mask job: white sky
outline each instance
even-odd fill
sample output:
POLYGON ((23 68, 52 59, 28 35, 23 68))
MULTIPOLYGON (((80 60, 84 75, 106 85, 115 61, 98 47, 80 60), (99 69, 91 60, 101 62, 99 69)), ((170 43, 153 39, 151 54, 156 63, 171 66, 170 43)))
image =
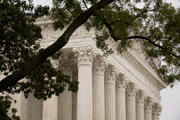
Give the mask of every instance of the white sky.
POLYGON ((180 120, 180 83, 175 83, 174 87, 172 88, 168 87, 165 89, 161 91, 161 98, 162 98, 161 102, 162 106, 162 110, 160 118, 160 120, 180 120))
MULTIPOLYGON (((176 83, 174 87, 173 88, 167 87, 167 88, 162 90, 161 93, 161 98, 162 110, 160 118, 160 120, 180 120, 180 83, 176 83)), ((52 5, 52 4, 51 0, 34 0, 34 3, 35 5, 39 4, 48 5, 52 5)), ((180 7, 180 0, 164 0, 171 3, 173 3, 171 4, 177 8, 180 7)))
MULTIPOLYGON (((174 87, 173 88, 167 87, 167 88, 162 90, 161 93, 161 98, 162 110, 160 118, 160 120, 180 120, 180 83, 175 83, 174 87)), ((165 0, 165 1, 173 3, 171 4, 177 8, 179 8, 180 6, 180 0, 165 0)))

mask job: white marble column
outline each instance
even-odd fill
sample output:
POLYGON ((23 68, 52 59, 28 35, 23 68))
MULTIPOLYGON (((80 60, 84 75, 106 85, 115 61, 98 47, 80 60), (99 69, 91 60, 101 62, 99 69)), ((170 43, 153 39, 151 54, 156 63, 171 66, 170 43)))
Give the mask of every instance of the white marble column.
POLYGON ((139 90, 136 94, 136 120, 144 120, 144 97, 145 99, 143 91, 141 90, 139 90))
POLYGON ((58 120, 72 120, 72 94, 69 90, 68 92, 68 88, 66 87, 63 93, 60 94, 58 98, 58 120))
POLYGON ((17 109, 17 113, 15 113, 19 116, 21 116, 21 113, 22 109, 21 109, 23 105, 22 102, 22 101, 24 97, 23 93, 19 93, 19 94, 12 95, 11 97, 15 100, 16 100, 16 102, 12 102, 12 106, 10 107, 15 108, 17 109))
POLYGON ((117 78, 116 83, 116 120, 126 120, 126 95, 125 91, 126 85, 124 75, 120 73, 119 75, 118 73, 116 80, 117 78))
POLYGON ((78 74, 79 88, 77 98, 77 120, 91 120, 93 119, 92 102, 93 97, 92 96, 92 51, 90 49, 86 48, 80 48, 78 52, 78 74))
POLYGON ((162 106, 157 103, 156 102, 153 106, 153 119, 151 120, 159 120, 159 116, 162 108, 160 107, 162 106))
POLYGON ((145 120, 152 120, 152 101, 151 97, 147 97, 147 99, 145 101, 145 113, 144 111, 145 115, 145 120))
POLYGON ((115 97, 115 74, 114 67, 112 65, 108 65, 105 72, 106 73, 105 76, 105 120, 116 120, 116 104, 115 100, 116 102, 115 97))
MULTIPOLYGON (((63 93, 60 94, 58 98, 58 120, 72 120, 72 110, 73 112, 72 105, 73 107, 72 100, 72 92, 68 90, 68 84, 63 92, 63 93)), ((65 52, 64 50, 64 55, 63 53, 59 59, 59 67, 63 72, 63 74, 68 75, 70 78, 70 80, 73 80, 73 73, 75 66, 74 54, 72 53, 65 53, 65 52)))
POLYGON ((93 120, 105 120, 105 107, 104 86, 104 62, 101 56, 97 55, 94 60, 93 65, 93 120))
POLYGON ((136 95, 135 91, 135 87, 134 83, 130 82, 127 86, 126 93, 126 120, 136 120, 136 108, 135 93, 136 95))
POLYGON ((43 120, 58 120, 58 97, 54 95, 49 99, 48 99, 45 101, 43 101, 43 120))
POLYGON ((72 96, 72 120, 77 120, 77 93, 74 93, 73 91, 72 96))
POLYGON ((42 120, 43 108, 43 101, 41 100, 37 100, 31 93, 26 100, 26 98, 23 98, 22 103, 21 110, 22 108, 21 113, 21 119, 24 120, 42 120))

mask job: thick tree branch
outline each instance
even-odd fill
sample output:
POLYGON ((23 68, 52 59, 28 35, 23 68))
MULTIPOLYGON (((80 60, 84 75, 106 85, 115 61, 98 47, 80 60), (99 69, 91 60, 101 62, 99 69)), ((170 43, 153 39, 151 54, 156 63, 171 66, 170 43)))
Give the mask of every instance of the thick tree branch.
POLYGON ((119 39, 119 38, 114 35, 114 33, 113 29, 109 23, 104 19, 106 18, 103 18, 104 25, 105 25, 108 30, 111 37, 116 41, 120 40, 119 39))
POLYGON ((50 56, 57 52, 59 50, 66 45, 69 40, 69 39, 72 34, 77 28, 83 24, 88 20, 90 16, 98 10, 99 10, 114 1, 112 0, 101 0, 101 1, 94 5, 86 11, 79 15, 68 27, 62 35, 58 38, 56 42, 55 42, 51 45, 31 58, 29 61, 25 62, 23 67, 18 70, 14 72, 13 73, 2 80, 0 82, 0 92, 2 92, 8 89, 8 87, 12 87, 13 86, 20 80, 29 74, 41 64, 50 56))
POLYGON ((167 51, 168 48, 164 48, 164 47, 158 44, 157 44, 149 38, 148 37, 140 36, 129 36, 128 39, 142 39, 147 41, 153 45, 154 46, 166 51, 174 57, 178 58, 179 60, 180 58, 180 56, 177 55, 171 52, 167 51))

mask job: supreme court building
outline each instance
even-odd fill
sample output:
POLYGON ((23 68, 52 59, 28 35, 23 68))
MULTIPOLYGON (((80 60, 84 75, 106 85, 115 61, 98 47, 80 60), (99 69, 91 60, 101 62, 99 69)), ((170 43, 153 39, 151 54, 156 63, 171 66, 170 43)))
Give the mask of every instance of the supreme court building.
MULTIPOLYGON (((18 108, 18 113, 22 120, 159 120, 159 115, 162 109, 160 104, 161 100, 160 95, 160 90, 166 87, 166 85, 155 71, 159 64, 158 59, 152 59, 147 57, 144 52, 142 44, 138 41, 134 42, 133 48, 122 54, 119 54, 116 50, 116 44, 111 40, 108 41, 110 46, 115 51, 112 55, 104 56, 102 51, 96 47, 95 34, 93 30, 87 32, 84 27, 80 27, 75 32, 68 43, 63 49, 63 54, 61 58, 63 71, 74 79, 79 81, 79 89, 77 93, 73 93, 67 90, 66 90, 59 96, 54 96, 46 101, 36 100, 31 94, 26 100, 22 93, 13 97, 18 101, 14 106, 18 108)), ((41 18, 36 22, 42 29, 43 38, 40 41, 41 47, 45 48, 51 44, 61 35, 63 31, 53 31, 52 22, 48 17, 45 18, 41 18)))

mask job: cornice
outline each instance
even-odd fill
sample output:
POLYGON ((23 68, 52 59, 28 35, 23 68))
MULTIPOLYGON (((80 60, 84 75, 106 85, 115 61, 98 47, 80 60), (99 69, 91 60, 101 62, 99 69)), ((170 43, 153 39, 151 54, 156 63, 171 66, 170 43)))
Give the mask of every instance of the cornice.
POLYGON ((133 65, 137 70, 145 76, 155 81, 159 81, 157 82, 163 87, 160 89, 167 87, 167 85, 159 78, 157 74, 153 72, 153 70, 146 66, 149 66, 141 60, 130 51, 127 51, 127 52, 123 54, 123 56, 128 62, 129 60, 129 63, 133 65))

